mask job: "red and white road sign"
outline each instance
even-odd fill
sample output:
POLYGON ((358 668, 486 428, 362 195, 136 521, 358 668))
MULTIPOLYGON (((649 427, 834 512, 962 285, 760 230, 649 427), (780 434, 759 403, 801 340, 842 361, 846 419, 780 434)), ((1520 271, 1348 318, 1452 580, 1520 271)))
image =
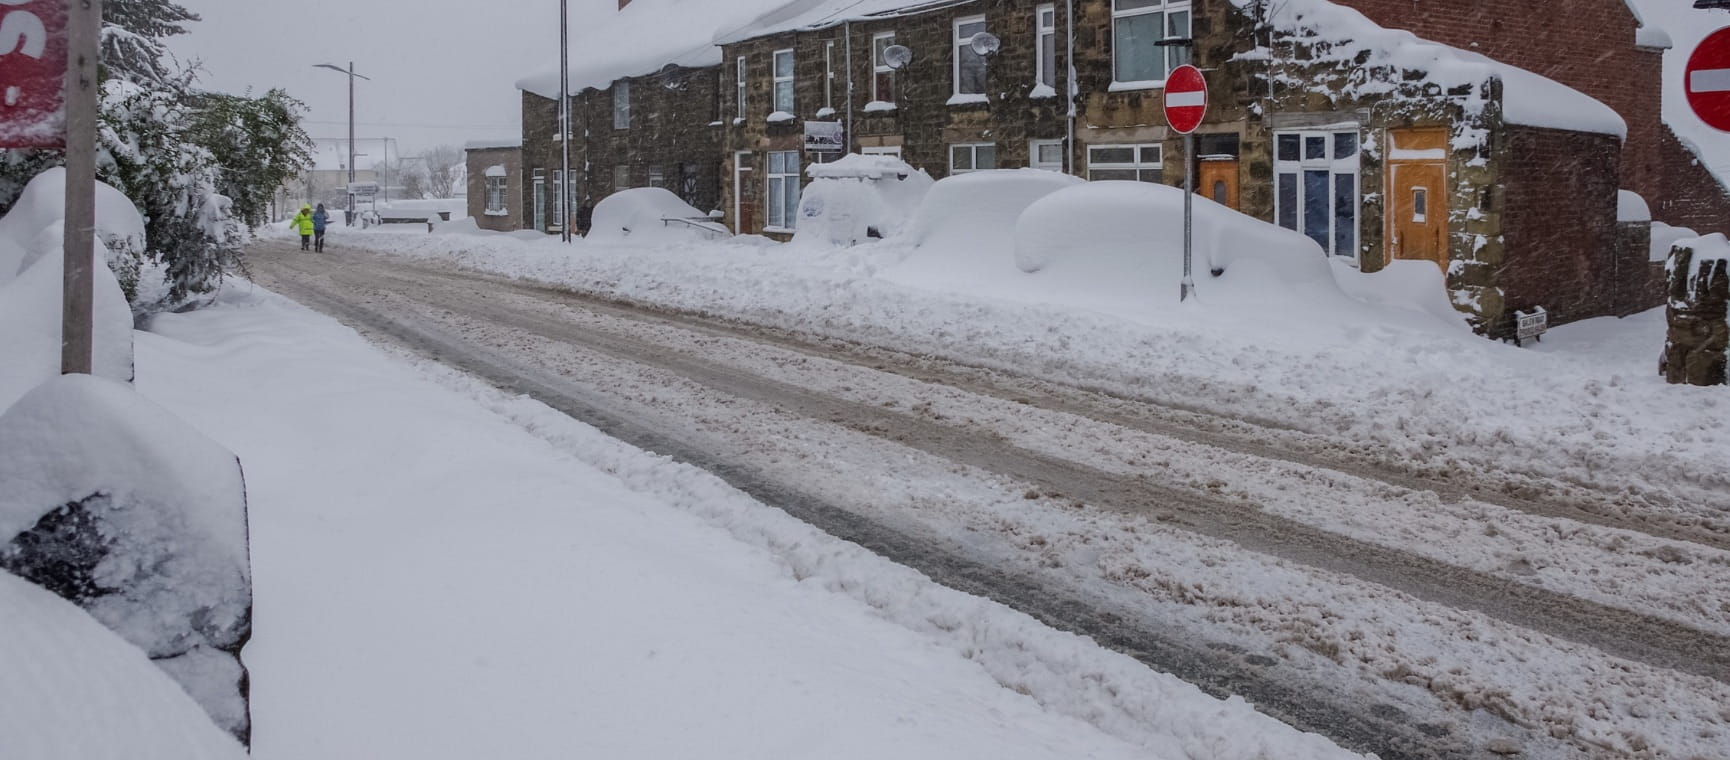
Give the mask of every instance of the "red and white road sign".
POLYGON ((1200 70, 1187 64, 1173 70, 1166 80, 1164 95, 1164 113, 1169 124, 1178 134, 1189 134, 1199 127, 1207 110, 1208 95, 1205 80, 1200 70))
POLYGON ((67 63, 67 3, 63 0, 0 0, 0 147, 55 148, 64 146, 64 86, 67 63))
POLYGON ((1712 33, 1702 41, 1691 56, 1686 67, 1684 84, 1688 102, 1696 114, 1707 124, 1722 131, 1730 131, 1730 26, 1712 33))

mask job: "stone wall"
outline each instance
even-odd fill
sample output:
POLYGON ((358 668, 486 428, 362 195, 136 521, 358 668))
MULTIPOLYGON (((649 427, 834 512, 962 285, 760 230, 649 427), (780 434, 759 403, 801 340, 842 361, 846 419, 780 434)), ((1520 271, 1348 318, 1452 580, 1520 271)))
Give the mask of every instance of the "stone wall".
POLYGON ((1720 385, 1726 383, 1726 351, 1730 344, 1730 323, 1727 319, 1727 310, 1730 306, 1730 261, 1720 258, 1695 263, 1694 259, 1701 253, 1679 244, 1672 252, 1668 266, 1669 275, 1668 335, 1659 370, 1671 384, 1720 385))
POLYGON ((468 149, 466 157, 467 179, 467 214, 474 219, 480 228, 497 231, 511 231, 523 228, 523 187, 525 183, 521 148, 500 148, 468 149), (486 208, 488 179, 485 175, 488 168, 501 165, 505 167, 507 185, 505 214, 488 214, 486 208))

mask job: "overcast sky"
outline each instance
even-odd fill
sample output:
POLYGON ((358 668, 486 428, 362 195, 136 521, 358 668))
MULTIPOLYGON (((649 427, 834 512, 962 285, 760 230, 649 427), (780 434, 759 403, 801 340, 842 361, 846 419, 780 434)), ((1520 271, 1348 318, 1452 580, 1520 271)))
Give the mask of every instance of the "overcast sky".
MULTIPOLYGON (((559 0, 297 0, 290 2, 255 0, 177 0, 204 19, 190 26, 190 34, 169 41, 176 56, 202 61, 204 88, 231 93, 282 87, 309 106, 307 131, 315 137, 347 137, 347 77, 312 66, 320 63, 355 64, 356 71, 374 79, 357 82, 356 115, 358 137, 395 137, 403 153, 411 156, 432 145, 520 135, 520 97, 513 84, 522 76, 557 68, 559 0)), ((570 0, 573 37, 588 23, 617 11, 616 0, 570 0)))

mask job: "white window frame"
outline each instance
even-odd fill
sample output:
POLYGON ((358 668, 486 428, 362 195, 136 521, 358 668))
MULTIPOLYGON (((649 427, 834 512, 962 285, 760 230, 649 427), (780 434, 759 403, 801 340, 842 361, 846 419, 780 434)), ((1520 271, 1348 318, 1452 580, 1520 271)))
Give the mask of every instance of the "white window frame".
POLYGON ((620 79, 613 84, 614 129, 629 129, 631 125, 631 109, 630 105, 631 93, 630 80, 620 79))
POLYGON ((1322 248, 1330 255, 1357 262, 1361 254, 1363 219, 1361 209, 1363 197, 1362 167, 1363 137, 1361 130, 1354 129, 1280 130, 1273 133, 1275 224, 1308 235, 1307 224, 1308 190, 1305 172, 1325 172, 1328 180, 1326 189, 1328 230, 1322 248), (1354 199, 1345 206, 1350 210, 1352 229, 1350 251, 1340 251, 1339 209, 1336 202, 1341 175, 1352 177, 1354 199), (1285 224, 1284 216, 1287 209, 1280 183, 1284 176, 1290 176, 1295 186, 1295 208, 1291 209, 1293 226, 1285 224), (1280 137, 1294 134, 1298 140, 1298 158, 1281 160, 1279 152, 1280 137), (1338 136, 1342 134, 1354 134, 1352 156, 1338 158, 1338 136), (1308 140, 1321 138, 1325 146, 1322 158, 1308 158, 1308 140))
POLYGON ((790 233, 794 231, 798 214, 800 191, 800 151, 772 151, 767 154, 767 171, 765 181, 765 232, 790 233), (780 219, 775 216, 777 199, 779 199, 780 219), (777 172, 777 158, 782 162, 777 172))
MULTIPOLYGON (((881 75, 888 75, 891 90, 896 89, 898 73, 882 59, 882 50, 895 44, 896 32, 890 31, 873 34, 872 43, 873 71, 871 90, 872 102, 896 103, 893 97, 885 99, 879 88, 879 82, 881 75), (879 41, 888 42, 884 45, 879 45, 879 41)), ((891 92, 891 96, 896 94, 891 92)))
POLYGON ((970 172, 995 169, 998 165, 996 154, 997 144, 990 142, 981 142, 977 143, 953 143, 948 146, 949 158, 949 172, 951 176, 970 172), (990 148, 992 157, 991 167, 979 167, 979 152, 981 148, 990 148), (968 151, 970 167, 966 168, 957 168, 956 153, 963 150, 968 151))
POLYGON ((1056 8, 1054 3, 1046 3, 1037 6, 1035 12, 1035 44, 1034 51, 1036 63, 1036 84, 1042 84, 1055 89, 1057 81, 1056 72, 1057 63, 1056 50, 1056 8), (1045 58, 1045 45, 1049 38, 1053 53, 1051 64, 1048 68, 1045 58), (1045 21, 1049 14, 1050 22, 1045 21))
POLYGON ((864 155, 885 155, 900 158, 903 154, 903 146, 864 146, 859 149, 860 153, 864 155))
POLYGON ((1098 179, 1095 173, 1109 171, 1135 171, 1137 181, 1152 182, 1156 183, 1162 181, 1163 171, 1163 145, 1156 143, 1139 143, 1135 144, 1109 144, 1087 145, 1087 162, 1088 180, 1093 181, 1098 179), (1134 160, 1127 162, 1102 160, 1097 157, 1105 150, 1133 150, 1134 160), (1151 161, 1147 159, 1147 151, 1152 151, 1155 157, 1151 161))
POLYGON ((509 191, 509 178, 501 176, 487 176, 485 191, 485 213, 489 215, 504 215, 509 213, 508 199, 509 191))
POLYGON ((1146 0, 1149 4, 1145 7, 1121 9, 1119 5, 1127 0, 1111 0, 1112 8, 1111 56, 1113 81, 1109 89, 1115 91, 1163 88, 1170 71, 1178 65, 1189 62, 1190 49, 1184 46, 1169 46, 1161 49, 1162 72, 1157 78, 1125 80, 1118 69, 1118 28, 1121 20, 1157 13, 1161 15, 1161 39, 1183 38, 1192 36, 1194 19, 1191 0, 1146 0), (1174 28, 1171 18, 1173 13, 1183 13, 1187 27, 1180 31, 1174 28))
POLYGON ((825 76, 824 81, 824 104, 823 108, 829 111, 834 111, 834 86, 836 79, 834 64, 834 55, 836 44, 833 40, 825 42, 824 53, 825 76))
POLYGON ((563 230, 565 221, 569 218, 565 206, 567 195, 565 191, 565 172, 561 169, 552 169, 552 175, 551 190, 553 194, 552 203, 552 218, 549 223, 549 229, 563 230))
MULTIPOLYGON (((963 49, 970 44, 972 35, 963 38, 961 32, 963 26, 975 24, 986 25, 986 15, 974 15, 956 18, 952 23, 952 95, 959 98, 974 98, 987 95, 988 83, 981 83, 980 93, 963 92, 961 71, 963 54, 963 49)), ((989 66, 985 59, 980 57, 988 72, 989 66)))
POLYGON ((1065 141, 1061 139, 1035 139, 1029 141, 1029 157, 1028 164, 1029 168, 1039 169, 1061 173, 1065 172, 1063 147, 1065 141), (1041 147, 1056 147, 1059 151, 1059 159, 1055 162, 1040 162, 1039 157, 1041 147))
POLYGON ((774 51, 771 63, 772 91, 773 111, 796 114, 795 65, 794 49, 788 48, 774 51), (786 74, 782 76, 780 65, 784 55, 786 63, 786 74), (785 85, 785 102, 782 98, 783 84, 785 85))
POLYGON ((735 103, 736 107, 735 122, 742 122, 745 118, 747 111, 747 84, 748 62, 746 56, 737 56, 736 61, 736 96, 735 103))

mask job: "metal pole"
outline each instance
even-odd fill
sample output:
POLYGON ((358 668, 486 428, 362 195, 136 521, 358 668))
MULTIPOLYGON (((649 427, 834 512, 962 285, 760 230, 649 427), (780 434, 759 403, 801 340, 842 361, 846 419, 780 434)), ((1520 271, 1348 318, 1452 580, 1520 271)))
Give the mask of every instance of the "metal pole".
POLYGON ((1076 162, 1077 149, 1075 135, 1078 114, 1077 97, 1077 82, 1075 64, 1075 0, 1069 0, 1066 9, 1066 71, 1065 96, 1068 101, 1066 141, 1069 174, 1080 176, 1079 168, 1076 162))
POLYGON ((1193 180, 1195 171, 1194 158, 1194 134, 1185 134, 1184 144, 1185 156, 1185 179, 1183 241, 1183 276, 1180 292, 1180 302, 1186 301, 1194 295, 1195 286, 1192 274, 1193 206, 1193 180))
POLYGON ((71 0, 68 19, 68 61, 65 84, 66 141, 65 216, 63 239, 63 280, 62 374, 91 374, 93 369, 94 247, 95 176, 96 148, 95 141, 98 106, 96 87, 102 0, 71 0))
POLYGON ((571 113, 569 87, 568 0, 560 0, 560 100, 559 115, 560 141, 562 153, 562 180, 559 184, 559 207, 564 218, 560 219, 562 241, 570 244, 573 240, 571 198, 572 181, 570 159, 570 143, 571 139, 570 118, 571 113))
POLYGON ((853 49, 850 20, 843 23, 843 33, 845 40, 844 52, 845 66, 847 72, 846 87, 847 108, 846 113, 846 138, 848 153, 853 153, 857 152, 854 129, 854 112, 855 108, 854 91, 853 49))
POLYGON ((356 178, 355 111, 355 74, 354 63, 350 61, 347 69, 349 89, 349 111, 348 140, 349 146, 348 169, 348 208, 351 214, 356 212, 356 197, 353 190, 356 178))

